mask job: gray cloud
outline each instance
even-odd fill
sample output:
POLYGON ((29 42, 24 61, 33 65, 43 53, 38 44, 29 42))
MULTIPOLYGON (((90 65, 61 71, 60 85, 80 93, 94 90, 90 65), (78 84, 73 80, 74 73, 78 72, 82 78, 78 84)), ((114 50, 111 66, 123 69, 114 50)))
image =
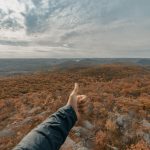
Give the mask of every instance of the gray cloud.
POLYGON ((0 7, 0 24, 1 32, 5 33, 5 30, 9 30, 13 31, 12 33, 4 34, 6 36, 0 35, 0 45, 5 45, 4 49, 9 49, 5 46, 20 46, 20 52, 18 54, 19 57, 21 52, 25 54, 24 47, 28 47, 32 51, 33 56, 39 56, 39 52, 43 58, 47 52, 47 56, 52 57, 56 56, 61 57, 70 57, 75 55, 84 56, 84 57, 89 56, 94 57, 95 55, 103 57, 108 56, 116 57, 127 56, 125 57, 140 55, 142 52, 144 56, 150 55, 150 27, 150 1, 148 0, 104 0, 39 0, 18 0, 20 4, 24 6, 22 10, 18 11, 14 9, 9 8, 4 11, 4 7, 0 7), (26 34, 26 38, 19 39, 18 33, 15 38, 10 38, 17 33, 14 31, 20 31, 22 28, 26 34), (43 55, 41 54, 43 50, 43 55), (34 54, 37 52, 37 55, 34 54))
POLYGON ((8 40, 0 40, 0 45, 5 45, 18 46, 29 46, 30 44, 30 43, 26 41, 22 41, 8 40))
POLYGON ((6 29, 10 29, 14 31, 20 29, 24 27, 17 21, 17 18, 11 16, 15 15, 13 14, 15 13, 11 10, 8 10, 8 12, 4 12, 1 8, 0 11, 0 28, 3 29, 3 28, 6 29))

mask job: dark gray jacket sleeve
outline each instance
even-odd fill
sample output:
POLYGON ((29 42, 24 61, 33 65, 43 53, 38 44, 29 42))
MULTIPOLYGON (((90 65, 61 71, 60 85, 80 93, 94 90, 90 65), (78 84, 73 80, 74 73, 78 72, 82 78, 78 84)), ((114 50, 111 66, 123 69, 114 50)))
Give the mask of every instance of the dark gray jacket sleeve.
POLYGON ((64 142, 69 133, 70 130, 74 125, 77 120, 77 118, 76 114, 74 110, 71 106, 65 106, 61 108, 42 123, 25 136, 22 140, 13 150, 58 150, 64 142))

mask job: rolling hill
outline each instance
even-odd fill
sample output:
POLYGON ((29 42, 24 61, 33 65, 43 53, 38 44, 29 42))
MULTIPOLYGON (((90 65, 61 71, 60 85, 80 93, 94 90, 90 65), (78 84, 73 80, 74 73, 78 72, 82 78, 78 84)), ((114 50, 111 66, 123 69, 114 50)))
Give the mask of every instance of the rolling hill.
MULTIPOLYGON (((78 82, 80 86, 80 90, 79 94, 86 94, 88 98, 87 112, 85 112, 83 122, 81 125, 77 124, 71 131, 65 144, 63 145, 62 150, 72 150, 82 148, 89 150, 139 150, 137 149, 149 150, 150 140, 150 83, 150 70, 142 66, 122 64, 101 64, 97 63, 96 65, 91 63, 91 66, 81 67, 70 65, 64 69, 60 68, 57 66, 53 71, 39 72, 33 74, 29 74, 5 77, 0 77, 0 150, 8 150, 15 146, 30 130, 40 123, 59 108, 65 104, 75 82, 78 82)), ((84 60, 84 64, 92 60, 84 60)))

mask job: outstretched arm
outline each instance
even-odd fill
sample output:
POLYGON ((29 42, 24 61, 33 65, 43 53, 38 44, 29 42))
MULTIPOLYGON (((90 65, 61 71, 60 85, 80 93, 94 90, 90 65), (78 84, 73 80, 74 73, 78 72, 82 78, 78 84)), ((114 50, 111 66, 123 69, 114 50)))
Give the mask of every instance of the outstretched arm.
POLYGON ((46 120, 41 124, 30 132, 14 149, 15 150, 58 150, 60 147, 64 142, 70 130, 74 125, 77 119, 74 109, 70 106, 65 106, 61 108, 55 113, 46 120))
POLYGON ((64 142, 69 133, 70 129, 75 125, 75 122, 79 119, 78 104, 78 100, 80 104, 80 102, 85 100, 86 96, 84 95, 77 95, 78 90, 78 86, 76 83, 74 89, 70 95, 67 105, 61 108, 42 123, 31 131, 28 135, 23 138, 23 140, 12 150, 58 150, 64 142))

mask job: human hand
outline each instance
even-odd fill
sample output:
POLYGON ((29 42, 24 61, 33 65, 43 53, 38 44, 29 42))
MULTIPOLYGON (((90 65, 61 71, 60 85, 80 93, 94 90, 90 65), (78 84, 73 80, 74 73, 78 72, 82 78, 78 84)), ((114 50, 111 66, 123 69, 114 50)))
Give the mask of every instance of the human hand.
POLYGON ((87 105, 87 96, 85 95, 78 95, 79 87, 79 86, 76 82, 74 88, 69 97, 67 104, 68 105, 72 106, 76 113, 78 120, 82 119, 81 118, 81 113, 84 113, 86 109, 87 105))

